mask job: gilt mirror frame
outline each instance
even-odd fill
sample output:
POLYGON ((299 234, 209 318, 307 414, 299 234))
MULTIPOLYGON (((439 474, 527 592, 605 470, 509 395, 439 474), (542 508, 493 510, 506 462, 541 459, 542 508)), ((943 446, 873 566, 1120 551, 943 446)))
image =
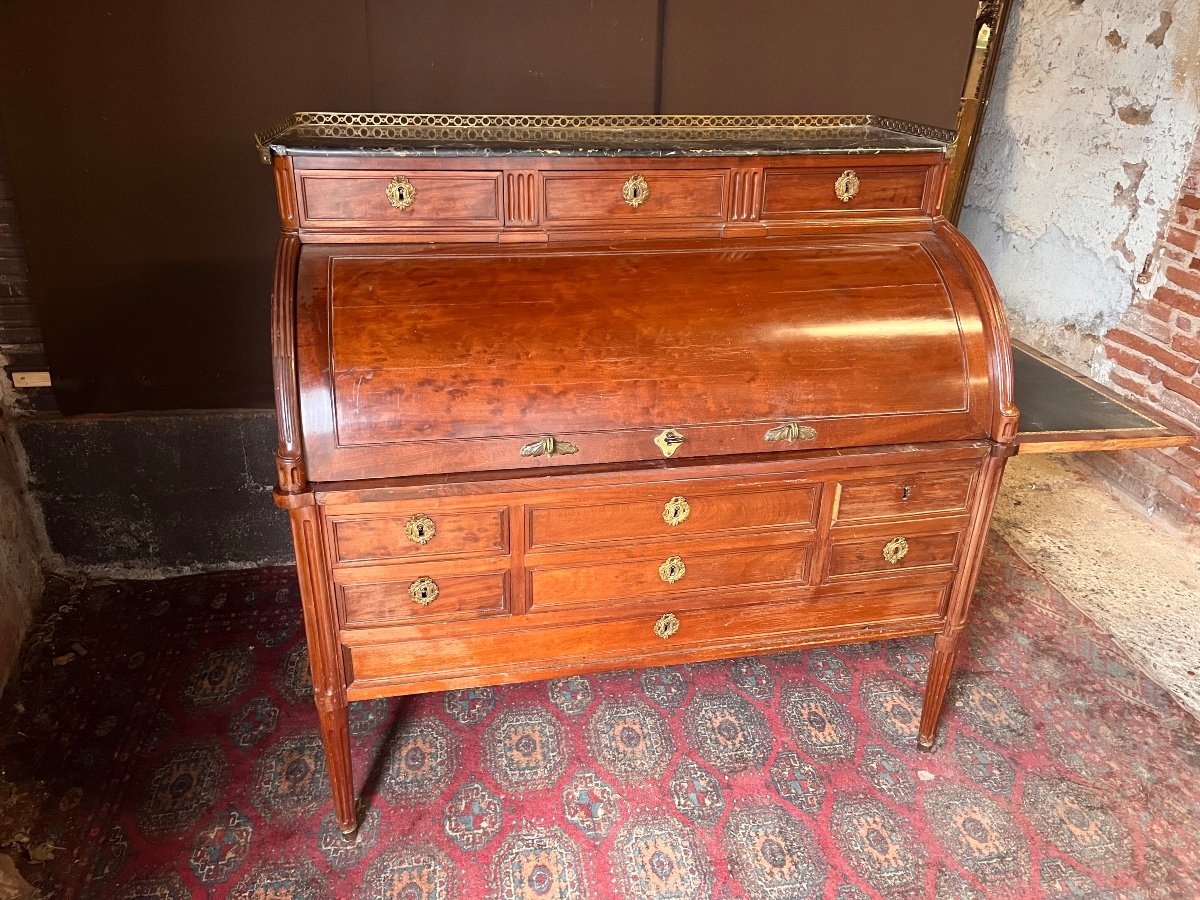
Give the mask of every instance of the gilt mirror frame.
POLYGON ((1011 6, 1011 0, 979 0, 973 36, 973 45, 966 75, 956 123, 956 137, 950 148, 950 165, 943 205, 944 215, 956 224, 961 213, 986 109, 993 84, 997 62, 1011 6))

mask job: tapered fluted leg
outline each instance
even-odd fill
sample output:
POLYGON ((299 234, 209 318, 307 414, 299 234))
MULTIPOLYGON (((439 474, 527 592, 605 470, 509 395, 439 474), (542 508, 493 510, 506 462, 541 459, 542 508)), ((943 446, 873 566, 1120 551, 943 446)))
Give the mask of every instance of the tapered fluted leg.
POLYGON ((954 583, 948 600, 945 626, 935 640, 925 690, 917 744, 919 749, 928 751, 933 748, 939 721, 959 644, 970 610, 992 513, 1007 458, 1014 450, 1010 447, 993 447, 993 455, 984 461, 978 490, 981 494, 970 523, 958 575, 954 583))
POLYGON ((925 688, 917 745, 919 749, 927 751, 932 749, 949 682, 954 666, 955 657, 962 631, 960 627, 947 629, 943 634, 938 635, 935 641, 925 688))
POLYGON ((358 829, 348 726, 348 706, 341 698, 324 697, 318 694, 315 698, 321 734, 326 756, 328 773, 336 816, 342 833, 350 837, 358 829))
POLYGON ((345 680, 336 628, 337 621, 329 584, 321 565, 323 549, 319 513, 311 498, 311 493, 293 498, 283 497, 281 503, 288 503, 295 544, 298 576, 315 700, 336 816, 343 834, 353 834, 357 826, 348 725, 348 708, 345 691, 345 680))

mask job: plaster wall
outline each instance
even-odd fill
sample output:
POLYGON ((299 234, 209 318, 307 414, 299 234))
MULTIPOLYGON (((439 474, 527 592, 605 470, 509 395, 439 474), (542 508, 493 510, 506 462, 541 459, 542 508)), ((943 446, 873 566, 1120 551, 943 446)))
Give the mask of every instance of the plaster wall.
POLYGON ((15 665, 22 639, 31 622, 33 609, 41 594, 43 585, 42 563, 48 551, 43 529, 38 516, 26 494, 23 462, 15 431, 7 415, 7 379, 0 377, 0 694, 15 665))
POLYGON ((986 260, 1008 308, 1013 333, 1103 380, 1107 370, 1098 340, 1139 297, 1149 297, 1161 277, 1156 244, 1179 191, 1200 123, 1196 92, 1200 70, 1200 5, 1190 0, 1015 0, 960 224, 986 260))

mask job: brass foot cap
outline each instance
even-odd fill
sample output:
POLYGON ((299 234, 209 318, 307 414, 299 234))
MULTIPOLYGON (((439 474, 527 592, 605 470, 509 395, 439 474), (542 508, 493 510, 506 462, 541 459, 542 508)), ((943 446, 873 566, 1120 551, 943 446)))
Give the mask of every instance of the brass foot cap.
POLYGON ((353 840, 356 836, 358 828, 357 824, 347 827, 340 827, 344 838, 348 840, 353 840))
POLYGON ((934 747, 934 742, 925 743, 923 740, 918 739, 916 746, 919 751, 926 752, 932 752, 934 747))

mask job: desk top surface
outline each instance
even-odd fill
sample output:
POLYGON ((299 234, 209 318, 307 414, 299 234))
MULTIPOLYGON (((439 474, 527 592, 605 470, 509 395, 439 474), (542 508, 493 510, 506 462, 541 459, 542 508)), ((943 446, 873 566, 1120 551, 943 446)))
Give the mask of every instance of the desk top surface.
POLYGON ((297 113, 274 129, 255 136, 264 160, 272 155, 501 156, 505 155, 664 156, 819 154, 876 154, 944 152, 954 133, 941 129, 873 115, 826 116, 490 116, 352 113, 297 113))
POLYGON ((1013 351, 1015 401, 1020 413, 1017 441, 1021 453, 1070 452, 1176 446, 1188 444, 1191 438, 1185 430, 1160 422, 1110 391, 1026 346, 1015 343, 1013 351))

